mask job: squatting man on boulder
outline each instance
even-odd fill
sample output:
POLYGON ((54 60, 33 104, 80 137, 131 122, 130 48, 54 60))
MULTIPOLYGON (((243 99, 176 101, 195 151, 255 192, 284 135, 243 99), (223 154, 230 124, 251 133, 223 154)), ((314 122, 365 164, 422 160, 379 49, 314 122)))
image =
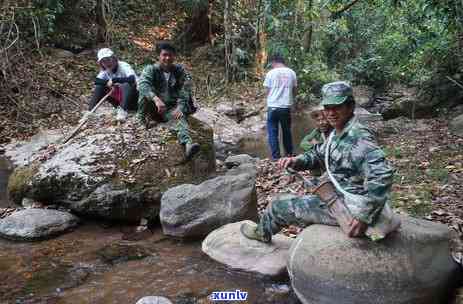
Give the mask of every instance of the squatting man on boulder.
POLYGON ((400 221, 393 215, 387 202, 390 194, 393 176, 393 171, 386 161, 384 153, 378 145, 371 130, 359 123, 354 115, 355 101, 353 97, 351 86, 345 82, 338 81, 324 85, 322 89, 323 98, 321 104, 327 119, 334 129, 326 141, 315 145, 312 149, 298 156, 279 159, 278 166, 283 169, 290 168, 298 171, 318 168, 324 163, 327 171, 324 176, 327 185, 331 185, 330 199, 326 199, 326 195, 316 191, 316 195, 299 196, 291 194, 282 194, 276 197, 267 207, 257 225, 251 225, 246 223, 241 226, 241 232, 245 237, 267 243, 271 241, 272 235, 280 231, 283 226, 296 225, 303 227, 312 224, 340 225, 349 237, 360 237, 366 234, 373 240, 381 239, 388 233, 398 228, 400 221), (341 201, 348 215, 348 221, 342 220, 346 218, 333 211, 333 202, 341 201), (383 232, 376 235, 367 233, 373 230, 383 232))
POLYGON ((186 72, 182 65, 178 64, 174 64, 176 53, 175 49, 172 45, 165 43, 159 44, 159 63, 146 66, 143 70, 138 83, 139 89, 138 112, 138 118, 140 122, 149 128, 151 122, 166 122, 173 119, 176 119, 176 132, 179 143, 185 146, 185 159, 189 160, 200 151, 200 145, 193 142, 189 132, 188 122, 186 116, 191 113, 190 102, 191 95, 187 87, 187 83, 191 82, 191 78, 186 72))
POLYGON ((121 121, 125 121, 128 115, 128 110, 136 110, 138 94, 136 87, 136 75, 133 69, 127 62, 119 61, 112 50, 108 48, 101 48, 97 54, 97 61, 101 68, 95 80, 95 90, 89 104, 89 111, 91 111, 95 106, 110 90, 112 88, 113 90, 108 100, 117 111, 116 120, 121 121))

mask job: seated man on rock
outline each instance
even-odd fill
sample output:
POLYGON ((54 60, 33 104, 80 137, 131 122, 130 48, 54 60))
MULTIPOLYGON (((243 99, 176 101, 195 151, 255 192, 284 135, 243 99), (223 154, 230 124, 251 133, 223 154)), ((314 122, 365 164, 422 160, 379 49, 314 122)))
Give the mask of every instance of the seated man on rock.
POLYGON ((189 100, 191 96, 186 87, 186 81, 192 81, 181 64, 174 64, 176 53, 175 47, 167 43, 163 43, 159 45, 159 64, 149 65, 145 67, 139 79, 138 85, 139 89, 138 112, 138 118, 140 122, 149 128, 150 122, 146 119, 151 119, 157 122, 166 122, 173 119, 176 119, 176 130, 179 143, 185 146, 185 159, 189 160, 200 151, 200 145, 193 142, 189 132, 188 122, 186 116, 191 112, 189 100))
POLYGON ((108 48, 103 48, 98 51, 97 56, 98 64, 100 65, 101 69, 95 80, 95 89, 91 100, 89 104, 89 111, 91 111, 95 106, 105 95, 109 93, 110 89, 113 89, 111 96, 107 99, 117 111, 116 120, 121 121, 125 121, 128 114, 128 110, 136 110, 137 104, 136 73, 128 63, 118 60, 112 50, 108 48))
POLYGON ((332 212, 333 199, 322 201, 318 195, 299 196, 288 194, 280 195, 267 206, 257 226, 244 223, 241 227, 241 233, 247 238, 270 243, 273 234, 279 232, 282 227, 295 224, 302 227, 313 224, 340 225, 349 237, 355 237, 364 236, 367 228, 374 226, 383 213, 383 208, 391 212, 387 202, 391 190, 393 171, 386 161, 384 153, 378 145, 372 132, 367 128, 359 123, 354 115, 355 102, 352 93, 352 87, 345 82, 334 82, 325 85, 322 89, 323 96, 322 103, 327 119, 334 129, 326 141, 322 144, 316 144, 311 150, 295 157, 284 158, 279 161, 280 168, 290 168, 296 170, 304 170, 318 168, 324 163, 326 167, 328 179, 333 186, 332 197, 341 198, 349 214, 349 220, 346 224, 332 212))

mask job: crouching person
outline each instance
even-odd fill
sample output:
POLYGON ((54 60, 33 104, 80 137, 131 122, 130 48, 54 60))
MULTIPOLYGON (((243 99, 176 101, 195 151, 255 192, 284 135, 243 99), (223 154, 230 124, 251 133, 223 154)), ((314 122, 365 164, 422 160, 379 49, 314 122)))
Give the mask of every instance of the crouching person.
POLYGON ((138 118, 140 122, 149 128, 152 122, 166 122, 172 120, 176 120, 176 130, 178 142, 185 147, 185 160, 190 160, 200 151, 200 145, 193 142, 189 132, 189 127, 186 115, 190 114, 189 106, 189 100, 192 96, 186 87, 186 82, 191 79, 181 64, 174 64, 176 53, 175 47, 167 43, 162 43, 159 47, 159 63, 146 66, 141 75, 138 82, 139 91, 138 110, 138 118))
POLYGON ((373 132, 359 122, 354 115, 355 102, 352 93, 352 88, 346 82, 336 82, 325 85, 322 89, 323 97, 322 104, 326 117, 333 129, 325 142, 316 144, 313 148, 298 156, 280 159, 278 164, 282 168, 291 168, 295 170, 303 170, 319 168, 321 163, 325 165, 327 179, 323 185, 330 185, 330 193, 316 192, 317 195, 300 196, 289 194, 280 195, 265 210, 257 227, 246 223, 241 226, 241 232, 245 237, 265 242, 270 242, 273 234, 278 232, 285 226, 292 225, 305 226, 313 224, 340 225, 342 229, 350 237, 359 237, 367 235, 373 240, 378 240, 384 238, 386 234, 398 228, 400 223, 393 215, 387 202, 390 195, 393 176, 393 171, 386 161, 384 153, 376 142, 373 132), (339 210, 338 206, 343 206, 343 210, 339 210))
POLYGON ((89 110, 90 112, 102 98, 112 90, 111 96, 107 99, 113 106, 116 111, 117 111, 116 120, 121 121, 126 121, 128 114, 128 110, 137 110, 137 101, 138 95, 136 85, 136 75, 133 69, 128 63, 118 60, 113 51, 108 48, 98 50, 97 59, 101 69, 95 80, 95 90, 89 104, 89 110))

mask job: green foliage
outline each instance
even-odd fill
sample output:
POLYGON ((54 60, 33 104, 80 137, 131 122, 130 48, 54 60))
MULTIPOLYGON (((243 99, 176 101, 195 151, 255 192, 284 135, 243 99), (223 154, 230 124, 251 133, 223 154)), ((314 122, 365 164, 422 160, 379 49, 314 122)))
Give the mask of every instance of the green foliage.
POLYGON ((326 1, 308 0, 300 1, 268 0, 266 9, 269 53, 277 51, 289 58, 289 63, 302 78, 301 85, 316 94, 320 83, 339 77, 349 80, 355 84, 364 84, 382 88, 397 82, 420 86, 458 72, 460 63, 454 59, 459 57, 457 38, 463 36, 463 5, 451 0, 443 1, 428 0, 406 1, 382 1, 378 0, 360 1, 342 13, 334 14, 351 2, 346 0, 330 0, 326 1), (312 42, 310 51, 304 50, 303 43, 310 24, 313 25, 312 42))

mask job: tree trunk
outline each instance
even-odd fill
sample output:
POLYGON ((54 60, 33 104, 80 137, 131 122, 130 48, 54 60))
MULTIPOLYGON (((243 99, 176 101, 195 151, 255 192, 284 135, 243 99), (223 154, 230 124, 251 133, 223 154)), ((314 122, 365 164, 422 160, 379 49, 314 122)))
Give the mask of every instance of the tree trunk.
POLYGON ((97 0, 96 3, 95 11, 95 15, 96 19, 95 20, 97 27, 97 34, 96 39, 97 43, 100 42, 104 42, 106 41, 107 33, 107 23, 105 17, 105 11, 104 0, 97 0))
POLYGON ((267 45, 266 26, 266 0, 260 0, 258 7, 258 14, 256 34, 257 35, 256 39, 257 43, 256 54, 256 75, 264 75, 265 66, 267 61, 267 53, 266 49, 267 45))
POLYGON ((313 0, 309 0, 308 9, 309 9, 309 13, 308 24, 305 28, 305 30, 303 38, 303 47, 305 52, 309 53, 311 48, 313 36, 313 14, 312 9, 313 11, 313 0))
POLYGON ((233 47, 231 39, 231 24, 230 20, 231 0, 224 0, 224 19, 225 39, 224 43, 225 51, 225 76, 227 83, 232 81, 233 75, 233 65, 232 58, 233 47))
POLYGON ((213 0, 208 0, 208 3, 200 6, 192 12, 192 15, 186 19, 186 26, 183 32, 183 34, 178 37, 177 40, 181 40, 184 46, 194 43, 202 44, 207 43, 211 41, 212 31, 212 26, 210 22, 210 7, 212 6, 213 0))

